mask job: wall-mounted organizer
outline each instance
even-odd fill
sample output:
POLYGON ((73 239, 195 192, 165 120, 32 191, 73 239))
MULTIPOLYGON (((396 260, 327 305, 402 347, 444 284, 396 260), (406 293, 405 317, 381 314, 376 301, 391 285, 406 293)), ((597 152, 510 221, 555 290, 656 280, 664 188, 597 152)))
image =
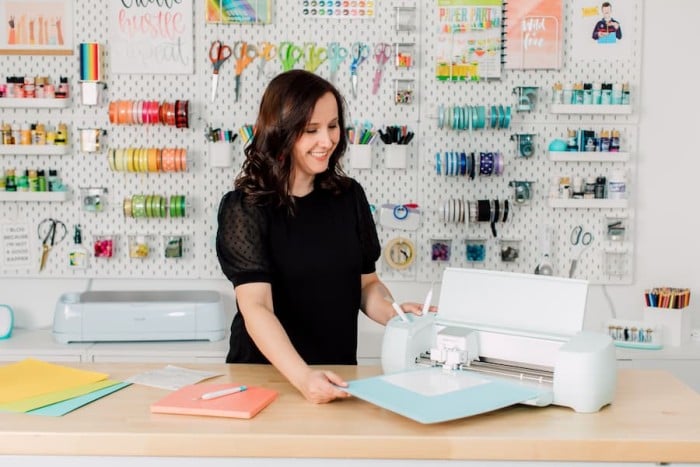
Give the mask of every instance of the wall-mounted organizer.
MULTIPOLYGON (((201 2, 181 2, 177 8, 192 10, 192 37, 181 38, 179 56, 191 59, 191 72, 120 73, 111 66, 116 50, 110 42, 118 8, 105 9, 99 0, 77 0, 74 44, 86 44, 82 53, 101 58, 101 72, 90 76, 81 66, 80 49, 71 57, 0 56, 0 64, 12 75, 68 77, 71 92, 67 99, 0 98, 4 121, 14 125, 40 121, 52 127, 65 122, 70 130, 66 146, 57 154, 0 152, 0 173, 9 168, 56 168, 69 190, 61 193, 0 193, 2 224, 29 221, 30 228, 46 217, 58 217, 68 225, 81 224, 84 246, 93 255, 87 269, 71 269, 66 258, 72 242, 57 244, 44 271, 37 273, 38 256, 25 268, 5 268, 0 260, 0 275, 37 277, 222 278, 214 248, 217 206, 242 164, 245 138, 214 141, 206 137, 212 126, 236 130, 255 121, 259 100, 269 80, 287 66, 306 68, 310 44, 327 51, 325 62, 318 53, 315 73, 334 81, 347 100, 348 123, 370 122, 375 129, 396 125, 409 127, 416 137, 399 150, 378 141, 344 158, 344 170, 362 184, 377 213, 377 226, 383 254, 377 265, 383 280, 437 282, 448 265, 533 273, 541 255, 538 240, 542 225, 552 226, 551 260, 554 274, 567 276, 575 251, 570 242, 572 228, 582 225, 595 239, 578 259, 575 276, 596 283, 631 283, 634 260, 634 202, 638 131, 642 0, 614 6, 625 22, 624 54, 611 61, 616 66, 591 66, 592 59, 579 54, 574 4, 562 1, 561 67, 550 69, 495 67, 496 60, 481 63, 486 76, 475 80, 475 64, 451 67, 469 73, 469 80, 440 80, 436 75, 444 37, 445 18, 439 1, 393 0, 377 1, 372 16, 352 19, 305 14, 296 2, 274 2, 271 24, 207 23, 201 2), (233 47, 238 40, 254 46, 259 55, 237 73, 235 56, 221 66, 215 100, 212 96, 212 68, 208 53, 215 39, 233 47), (416 228, 406 229, 404 223, 380 220, 384 205, 401 206, 421 214, 416 228), (359 41, 370 47, 367 59, 357 68, 357 97, 352 93, 352 45, 359 41), (587 151, 587 136, 593 133, 597 150, 614 131, 619 134, 618 151, 587 151), (281 62, 278 47, 286 41, 300 50, 286 66, 281 62), (470 206, 475 206, 486 200, 488 219, 470 221, 470 206), (148 254, 134 258, 130 253, 134 238, 147 240, 148 254), (379 44, 389 44, 388 59, 382 65, 374 54, 379 44), (188 122, 177 121, 177 102, 187 102, 188 122), (570 129, 581 135, 583 147, 568 148, 570 129), (605 177, 603 190, 618 197, 595 197, 598 178, 605 177), (83 101, 81 87, 100 96, 83 101), (139 216, 134 216, 133 201, 136 196, 139 216), (315 32, 322 29, 328 31, 321 40, 315 32), (400 256, 410 251, 410 262, 400 256)), ((517 9, 512 1, 504 6, 501 29, 505 30, 517 9)), ((506 35, 504 61, 516 51, 506 35)), ((33 238, 31 252, 39 253, 39 241, 33 238)), ((148 5, 155 13, 158 1, 148 5)))

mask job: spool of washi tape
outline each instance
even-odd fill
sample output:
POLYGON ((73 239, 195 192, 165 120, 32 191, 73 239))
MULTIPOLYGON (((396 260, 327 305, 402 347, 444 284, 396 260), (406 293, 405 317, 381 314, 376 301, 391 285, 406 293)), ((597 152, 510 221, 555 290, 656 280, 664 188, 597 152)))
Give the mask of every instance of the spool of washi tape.
POLYGON ((99 43, 89 42, 89 43, 80 43, 80 80, 96 82, 101 80, 101 49, 99 43))

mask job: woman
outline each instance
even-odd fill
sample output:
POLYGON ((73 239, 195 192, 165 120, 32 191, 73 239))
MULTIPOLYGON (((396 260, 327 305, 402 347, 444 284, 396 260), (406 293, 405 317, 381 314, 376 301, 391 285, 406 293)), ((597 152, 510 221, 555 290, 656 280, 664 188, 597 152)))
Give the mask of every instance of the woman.
MULTIPOLYGON (((263 95, 252 141, 245 151, 246 159, 235 183, 235 190, 226 194, 221 201, 218 216, 217 253, 223 272, 234 285, 238 311, 232 323, 228 363, 272 363, 310 402, 321 403, 349 396, 338 387, 347 383, 334 372, 312 368, 308 365, 356 364, 358 309, 382 325, 394 316, 393 297, 375 273, 375 264, 380 254, 380 247, 366 197, 360 185, 343 173, 338 161, 347 147, 343 98, 329 82, 312 73, 301 70, 292 70, 279 75, 272 80, 263 95)), ((420 314, 420 303, 403 304, 404 311, 420 314)))

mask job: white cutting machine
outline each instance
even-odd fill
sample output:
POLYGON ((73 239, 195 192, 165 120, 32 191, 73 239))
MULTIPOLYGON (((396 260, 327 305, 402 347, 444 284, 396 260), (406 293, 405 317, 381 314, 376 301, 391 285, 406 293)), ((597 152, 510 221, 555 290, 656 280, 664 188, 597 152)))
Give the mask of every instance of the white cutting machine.
POLYGON ((616 359, 613 341, 607 334, 582 331, 588 285, 586 281, 535 275, 469 269, 449 268, 444 273, 437 314, 423 317, 409 316, 408 322, 396 317, 387 324, 382 347, 382 367, 387 374, 422 366, 440 366, 447 372, 468 371, 478 372, 481 377, 515 382, 538 387, 540 396, 521 403, 539 406, 553 404, 570 407, 579 412, 595 412, 612 402, 616 387, 616 359))
POLYGON ((64 293, 58 300, 54 311, 53 334, 56 341, 61 343, 78 342, 196 340, 216 341, 224 338, 227 328, 228 319, 224 310, 223 299, 217 291, 207 290, 193 290, 147 291, 92 291, 80 293, 64 293))

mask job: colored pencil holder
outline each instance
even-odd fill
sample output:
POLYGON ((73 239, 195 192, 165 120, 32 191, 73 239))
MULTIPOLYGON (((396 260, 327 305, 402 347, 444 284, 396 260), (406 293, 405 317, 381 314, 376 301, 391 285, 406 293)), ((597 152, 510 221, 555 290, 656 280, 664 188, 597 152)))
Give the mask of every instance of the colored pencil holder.
POLYGON ((682 308, 678 309, 658 307, 644 307, 643 314, 643 318, 644 322, 661 327, 663 331, 663 345, 677 347, 686 343, 690 340, 692 324, 691 307, 682 308))
POLYGON ((209 144, 209 162, 212 167, 231 167, 233 160, 233 145, 227 141, 217 141, 209 144))
POLYGON ((358 169, 372 169, 372 144, 350 144, 348 147, 348 157, 351 168, 358 169))

